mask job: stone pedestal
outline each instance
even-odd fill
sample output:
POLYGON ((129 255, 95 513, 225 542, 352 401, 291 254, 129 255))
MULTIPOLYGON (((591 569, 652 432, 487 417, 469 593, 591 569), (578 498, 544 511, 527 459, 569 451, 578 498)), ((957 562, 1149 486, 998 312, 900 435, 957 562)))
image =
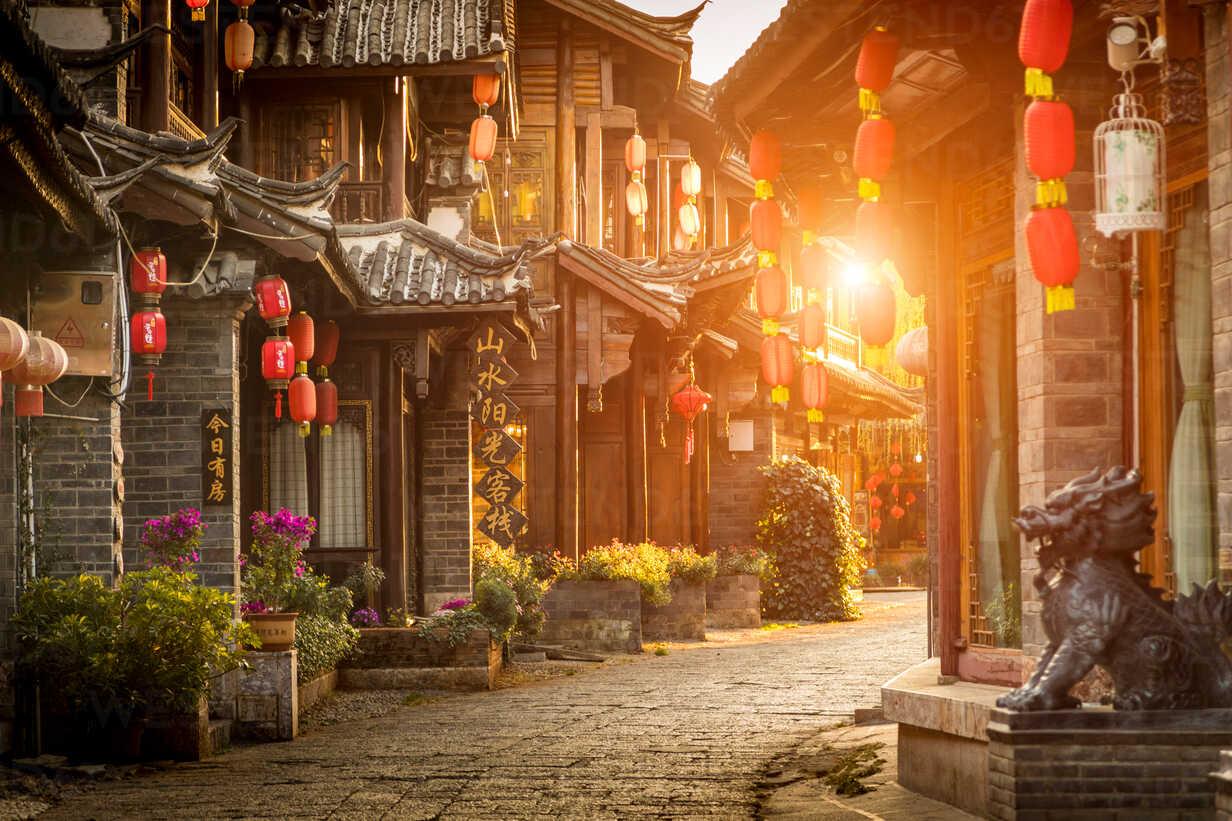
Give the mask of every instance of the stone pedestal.
POLYGON ((676 579, 671 584, 672 600, 661 608, 642 602, 642 638, 648 641, 677 640, 704 640, 706 623, 706 586, 699 583, 688 583, 676 579))
POLYGON ((292 740, 298 733, 297 654, 295 650, 280 652, 253 652, 247 655, 252 669, 240 679, 236 703, 236 721, 234 731, 237 736, 262 740, 292 740))
POLYGON ((544 644, 559 644, 579 649, 603 652, 640 652, 642 637, 641 587, 634 581, 604 581, 574 580, 557 582, 544 598, 543 605, 547 618, 538 642, 544 644))
POLYGON ((421 637, 417 628, 369 628, 360 631, 358 651, 344 661, 339 673, 339 684, 346 689, 421 689, 480 690, 493 688, 502 665, 502 646, 486 628, 473 630, 467 640, 452 647, 448 642, 446 631, 441 627, 435 638, 421 637))
POLYGON ((1215 793, 1215 818, 1219 821, 1232 821, 1232 751, 1226 750, 1220 753, 1220 765, 1217 771, 1212 773, 1211 777, 1215 793))
POLYGON ((1131 712, 1097 708, 1091 709, 1029 713, 994 710, 987 728, 989 743, 988 816, 997 819, 1057 819, 1126 813, 1137 819, 1215 818, 1215 785, 1208 775, 1219 768, 1221 749, 1232 746, 1232 710, 1162 711, 1131 712))
POLYGON ((760 597, 760 580, 755 575, 726 575, 717 577, 708 583, 706 590, 706 626, 717 629, 730 628, 753 628, 761 626, 760 597))

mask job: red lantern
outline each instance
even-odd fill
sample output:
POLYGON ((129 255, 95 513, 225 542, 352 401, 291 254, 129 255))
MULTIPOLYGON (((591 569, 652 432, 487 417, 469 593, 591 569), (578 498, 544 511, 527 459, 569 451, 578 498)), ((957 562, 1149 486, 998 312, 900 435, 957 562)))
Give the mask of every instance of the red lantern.
POLYGON ((712 400, 712 396, 702 390, 694 383, 690 383, 671 397, 671 406, 672 410, 683 417, 686 423, 685 452, 685 464, 690 463, 694 450, 694 433, 693 422, 695 418, 707 409, 708 405, 712 400))
POLYGON ((891 489, 891 495, 896 499, 898 499, 900 494, 900 487, 896 482, 891 489))
POLYGON ((880 196, 880 187, 879 182, 887 177, 891 168, 895 145, 896 131, 892 122, 878 115, 874 115, 861 123, 857 132, 853 156, 853 168, 860 181, 859 193, 862 199, 874 199, 880 196))
POLYGON ((680 183, 681 189, 686 197, 692 198, 700 195, 702 184, 702 174, 701 169, 696 161, 691 158, 681 167, 680 176, 680 183))
POLYGON ((875 491, 884 481, 884 475, 880 473, 876 473, 867 480, 864 487, 871 493, 875 491))
POLYGON ((315 385, 317 421, 320 427, 320 433, 323 437, 332 435, 332 429, 338 418, 338 391, 335 383, 326 377, 315 385))
POLYGON ((808 291, 816 291, 819 297, 824 297, 824 292, 828 285, 829 255, 825 247, 817 243, 805 245, 801 252, 800 259, 803 286, 808 291))
POLYGON ((1047 208, 1032 211, 1026 223, 1025 229, 1029 255, 1035 278, 1047 288, 1047 313, 1074 309, 1073 283, 1079 272, 1080 265, 1078 244, 1072 218, 1065 208, 1047 208))
POLYGON ((928 327, 920 327, 905 333, 900 339, 896 347, 895 358, 899 365, 908 373, 915 376, 924 377, 928 376, 928 327))
POLYGON ((1036 204, 1042 206, 1053 206, 1066 204, 1067 196, 1063 178, 1072 171, 1075 163, 1075 126, 1073 113, 1070 107, 1063 102, 1047 100, 1036 100, 1027 107, 1024 120, 1026 163, 1032 174, 1038 178, 1036 204))
POLYGON ((890 515, 897 520, 901 520, 904 516, 906 511, 900 505, 894 505, 890 511, 890 515))
POLYGON ((194 22, 203 22, 206 18, 206 10, 210 0, 186 0, 186 5, 191 11, 191 20, 194 22))
MULTIPOLYGON (((902 476, 904 472, 904 469, 901 464, 896 462, 890 466, 889 471, 890 476, 894 478, 898 478, 902 476)), ((898 496, 896 490, 897 489, 897 485, 895 485, 895 490, 894 495, 898 496)))
POLYGON ((274 275, 260 277, 254 285, 253 289, 258 311, 261 317, 273 328, 278 329, 286 326, 292 309, 289 291, 287 284, 281 277, 274 275))
POLYGON ((501 81, 500 74, 477 74, 473 77, 472 86, 472 97, 475 103, 483 110, 496 104, 499 100, 501 81))
POLYGON ((899 46, 899 39, 882 27, 877 27, 868 33, 863 40, 858 59, 855 75, 857 84, 860 88, 859 104, 862 111, 867 112, 880 110, 880 94, 890 85, 896 65, 899 46))
POLYGON ((896 320, 896 304, 894 292, 883 280, 862 284, 857 294, 856 314, 861 336, 865 343, 872 346, 886 345, 894 336, 896 320))
POLYGON ((753 245, 759 251, 777 253, 780 247, 783 217, 778 203, 774 200, 755 199, 750 208, 750 219, 753 245))
POLYGON ((781 146, 776 134, 767 130, 761 130, 754 134, 750 140, 749 157, 749 167, 754 180, 772 182, 779 176, 781 169, 781 146))
POLYGON ((1026 94, 1033 97, 1052 97, 1052 83, 1049 75, 1061 68, 1067 58, 1073 25, 1073 9, 1071 0, 1027 0, 1022 16, 1018 47, 1020 60, 1026 68, 1026 94))
POLYGON ((288 399, 291 419, 297 424, 301 437, 307 437, 310 431, 310 423, 316 419, 317 413, 317 396, 316 387, 306 372, 306 363, 301 362, 297 369, 297 374, 290 382, 288 390, 288 399))
POLYGON ((803 367, 801 375, 801 383, 802 401, 807 411, 808 422, 817 423, 824 421, 823 412, 828 403, 828 373, 824 364, 817 362, 812 362, 803 367))
POLYGON ((631 174, 643 171, 646 165, 647 146, 645 140, 636 132, 626 141, 625 152, 625 162, 627 171, 631 174))
POLYGON ((863 261, 878 267, 882 261, 892 257, 893 223, 890 205, 877 201, 865 201, 856 209, 855 250, 863 261))
POLYGON ((819 304, 815 302, 810 302, 802 309, 800 321, 800 339, 802 348, 809 350, 816 350, 824 347, 826 336, 826 316, 825 309, 819 304))
POLYGON ((287 335, 293 344, 298 362, 306 362, 314 357, 315 351, 315 333, 313 320, 307 312, 300 311, 289 319, 287 329, 287 335))
POLYGON ((824 220, 825 205, 823 193, 820 185, 808 185, 801 188, 797 195, 800 226, 805 233, 815 233, 819 231, 824 220))
POLYGON ((870 508, 873 510, 878 510, 884 505, 884 501, 881 496, 875 495, 870 498, 870 508))
POLYGON ((43 387, 56 381, 66 372, 68 365, 68 356, 64 348, 54 341, 42 336, 40 332, 34 331, 28 334, 28 345, 24 358, 13 367, 10 373, 11 381, 16 385, 15 400, 15 411, 17 417, 37 417, 43 415, 43 387))
POLYGON ((498 128, 496 120, 485 114, 474 120, 470 131, 469 146, 469 152, 472 159, 476 162, 485 163, 491 160, 495 154, 498 128))
POLYGON ((231 0, 232 5, 238 9, 242 19, 247 17, 247 11, 251 6, 255 4, 256 0, 231 0))
POLYGON ((159 248, 145 248, 133 255, 130 261, 130 286, 133 292, 140 295, 147 304, 157 304, 167 287, 167 260, 159 248))
POLYGON ((771 402, 778 404, 785 404, 789 398, 789 386, 794 377, 794 353, 789 339, 784 333, 772 336, 768 336, 763 339, 761 350, 761 373, 763 381, 772 387, 771 394, 771 402))
POLYGON ((143 364, 151 367, 158 365, 167 346, 166 319, 157 306, 133 314, 130 321, 130 331, 131 351, 143 364))
POLYGON ((328 368, 332 366, 336 360, 340 339, 340 330, 337 324, 331 319, 319 326, 315 326, 315 339, 313 360, 318 367, 318 375, 325 378, 328 374, 328 368))
POLYGON ((255 30, 244 18, 230 24, 225 31, 224 51, 225 63, 234 74, 233 85, 233 90, 237 90, 242 83, 244 73, 250 69, 253 63, 255 47, 255 30))
POLYGON ((275 418, 282 418, 282 391, 286 390, 294 374, 295 351, 291 341, 284 337, 268 337, 262 347, 262 375, 270 390, 276 391, 275 411, 275 418))
POLYGON ((878 533, 882 527, 882 519, 878 516, 872 516, 869 523, 870 529, 873 533, 878 533))
POLYGON ((917 500, 916 494, 912 491, 908 491, 905 497, 905 501, 906 505, 910 506, 915 504, 917 500))
POLYGON ((755 295, 758 312, 763 322, 763 333, 773 335, 778 333, 778 319, 788 310, 789 289, 786 275, 779 266, 775 265, 768 268, 759 269, 756 276, 755 295))

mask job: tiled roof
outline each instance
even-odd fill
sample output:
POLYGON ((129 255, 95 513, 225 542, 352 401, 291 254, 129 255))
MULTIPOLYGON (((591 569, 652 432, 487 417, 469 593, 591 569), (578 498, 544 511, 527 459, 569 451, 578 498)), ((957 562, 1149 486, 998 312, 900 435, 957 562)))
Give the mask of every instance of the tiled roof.
POLYGON ((657 52, 662 56, 681 64, 691 58, 693 42, 690 32, 709 0, 704 0, 697 7, 676 16, 654 16, 612 0, 546 0, 552 5, 569 12, 598 26, 612 31, 641 47, 657 52))
POLYGON ((490 55, 512 49, 512 32, 506 31, 505 0, 337 0, 321 13, 296 5, 283 5, 276 31, 260 30, 254 51, 253 70, 263 67, 310 66, 331 67, 424 65, 458 61, 490 55))

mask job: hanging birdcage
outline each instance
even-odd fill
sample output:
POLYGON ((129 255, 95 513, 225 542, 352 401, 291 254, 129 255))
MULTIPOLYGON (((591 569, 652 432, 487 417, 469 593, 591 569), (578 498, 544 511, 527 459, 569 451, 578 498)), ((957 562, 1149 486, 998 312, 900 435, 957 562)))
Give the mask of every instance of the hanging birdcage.
POLYGON ((1094 133, 1095 189, 1095 228, 1105 236, 1166 228, 1165 200, 1165 132, 1159 122, 1149 119, 1141 95, 1133 93, 1127 81, 1125 93, 1117 95, 1108 120, 1100 124, 1094 133))

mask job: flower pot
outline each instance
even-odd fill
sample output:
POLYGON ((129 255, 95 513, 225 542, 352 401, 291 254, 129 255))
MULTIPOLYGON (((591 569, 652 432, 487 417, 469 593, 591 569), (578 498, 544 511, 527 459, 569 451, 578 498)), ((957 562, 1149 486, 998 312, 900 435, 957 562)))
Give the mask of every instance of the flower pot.
POLYGON ((295 624, 298 613, 294 612, 282 613, 248 614, 243 617, 252 627, 254 631, 261 641, 260 651, 275 652, 286 651, 292 649, 295 637, 295 624))

